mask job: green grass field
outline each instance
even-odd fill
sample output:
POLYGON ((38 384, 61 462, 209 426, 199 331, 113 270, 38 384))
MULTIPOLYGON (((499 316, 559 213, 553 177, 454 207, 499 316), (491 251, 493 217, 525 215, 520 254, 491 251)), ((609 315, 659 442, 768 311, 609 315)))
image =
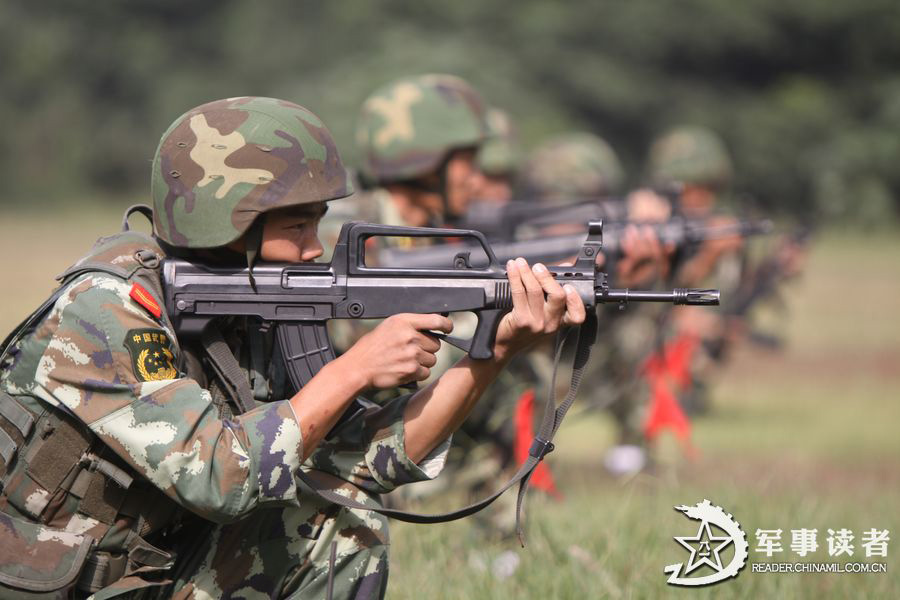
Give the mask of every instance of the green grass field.
MULTIPOLYGON (((692 462, 682 458, 673 441, 664 439, 659 470, 627 481, 614 480, 604 473, 600 458, 614 438, 610 422, 602 415, 587 413, 567 421, 558 439, 558 450, 548 458, 566 500, 557 503, 532 494, 528 502, 527 547, 520 550, 515 540, 493 540, 470 521, 428 527, 397 523, 392 528, 392 571, 388 598, 597 598, 710 597, 891 598, 899 596, 900 516, 900 320, 897 311, 900 292, 900 237, 829 233, 816 240, 807 272, 787 293, 789 316, 783 322, 790 345, 777 354, 744 347, 715 379, 712 411, 694 423, 694 440, 701 456, 692 462), (695 534, 697 525, 672 509, 677 504, 693 504, 705 498, 723 506, 741 523, 750 543, 750 563, 767 560, 756 551, 755 529, 784 529, 782 562, 847 560, 830 558, 825 547, 825 529, 849 528, 859 537, 865 528, 890 529, 892 538, 885 559, 864 559, 857 538, 854 560, 887 562, 887 574, 758 574, 745 567, 737 579, 706 588, 688 590, 667 586, 662 567, 686 560, 688 555, 671 537, 695 534), (790 529, 818 528, 820 550, 802 560, 790 551, 790 529), (514 578, 494 572, 512 550, 520 561, 514 578)), ((29 213, 5 213, 0 221, 3 293, 0 329, 4 334, 44 298, 53 285, 52 277, 80 255, 97 235, 117 229, 118 217, 90 211, 47 218, 29 213)), ((465 499, 455 497, 429 501, 421 509, 451 508, 465 499)))

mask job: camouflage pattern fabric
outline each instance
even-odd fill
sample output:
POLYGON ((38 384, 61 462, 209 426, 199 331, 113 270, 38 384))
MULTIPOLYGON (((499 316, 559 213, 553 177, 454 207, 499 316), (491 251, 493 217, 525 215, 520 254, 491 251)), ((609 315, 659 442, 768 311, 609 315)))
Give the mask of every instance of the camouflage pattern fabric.
MULTIPOLYGON (((141 592, 166 597, 209 598, 239 595, 277 597, 301 591, 319 596, 327 577, 331 543, 337 542, 335 597, 371 597, 383 592, 386 579, 387 528, 381 516, 334 507, 299 489, 292 473, 301 467, 303 439, 289 402, 272 396, 245 414, 222 419, 208 391, 180 370, 184 349, 164 312, 157 317, 149 307, 162 305, 155 281, 133 276, 136 247, 162 255, 161 249, 139 234, 127 233, 102 240, 81 264, 86 271, 73 277, 43 322, 16 345, 10 366, 4 368, 0 388, 31 411, 58 410, 78 420, 119 459, 130 474, 164 493, 173 506, 185 508, 185 523, 207 522, 208 529, 201 547, 181 556, 175 572, 175 585, 141 592), (97 263, 117 266, 128 278, 90 269, 97 263), (135 282, 149 298, 135 295, 135 282)), ((401 397, 382 407, 373 407, 349 420, 316 450, 302 466, 328 477, 360 501, 375 505, 379 495, 406 483, 435 477, 442 467, 449 440, 417 465, 404 453, 402 414, 408 397, 401 397)), ((78 500, 49 504, 37 488, 18 505, 23 509, 43 503, 44 511, 34 515, 59 530, 95 537, 111 551, 124 549, 128 521, 114 521, 114 526, 90 520, 81 514, 78 500)), ((94 597, 107 598, 166 582, 157 575, 134 571, 94 597)), ((22 518, 24 510, 16 512, 11 496, 17 491, 6 484, 0 511, 22 518)))
POLYGON ((617 192, 624 181, 624 171, 616 154, 610 145, 600 137, 586 132, 578 132, 558 136, 544 142, 531 152, 522 168, 520 186, 525 196, 531 199, 549 203, 570 203, 600 198, 617 192))
POLYGON ((227 245, 246 232, 258 215, 272 209, 345 197, 352 193, 353 188, 331 135, 316 115, 299 105, 271 98, 242 97, 212 102, 188 111, 173 123, 162 137, 154 159, 151 186, 154 209, 154 229, 158 237, 170 245, 185 248, 209 248, 227 245))
POLYGON ((363 155, 362 175, 371 182, 382 183, 415 179, 436 171, 451 150, 481 145, 488 135, 488 126, 485 118, 486 106, 480 95, 467 82, 456 76, 440 74, 429 74, 399 79, 378 89, 366 99, 362 107, 357 129, 357 144, 363 155))
POLYGON ((706 128, 695 126, 679 126, 662 135, 653 142, 650 149, 648 161, 648 175, 654 184, 664 186, 676 183, 683 183, 714 187, 726 186, 731 179, 733 171, 731 159, 724 143, 716 133, 706 128))

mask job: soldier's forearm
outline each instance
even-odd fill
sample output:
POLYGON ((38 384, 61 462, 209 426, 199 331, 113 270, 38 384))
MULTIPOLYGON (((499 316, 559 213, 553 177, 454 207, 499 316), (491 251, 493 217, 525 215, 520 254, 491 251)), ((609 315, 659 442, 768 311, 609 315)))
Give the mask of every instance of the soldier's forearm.
POLYGON ((309 457, 327 433, 336 423, 349 404, 366 386, 363 378, 357 375, 357 371, 342 364, 342 360, 338 358, 324 366, 290 401, 300 427, 303 443, 303 460, 309 457))
POLYGON ((685 263, 680 270, 677 280, 678 285, 690 286, 696 285, 711 273, 719 256, 718 252, 704 251, 685 263))
POLYGON ((404 427, 405 449, 411 460, 417 463, 425 457, 439 444, 450 436, 464 421, 484 391, 504 367, 505 361, 495 360, 473 360, 465 356, 435 381, 415 394, 409 401, 404 414, 404 427))

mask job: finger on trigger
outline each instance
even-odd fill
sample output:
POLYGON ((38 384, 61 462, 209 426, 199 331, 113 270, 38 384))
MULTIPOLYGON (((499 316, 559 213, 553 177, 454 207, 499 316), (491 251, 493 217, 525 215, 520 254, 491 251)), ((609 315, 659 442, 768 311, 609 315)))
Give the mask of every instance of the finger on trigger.
POLYGON ((448 318, 438 314, 433 314, 428 313, 424 314, 409 314, 408 321, 416 330, 438 330, 448 333, 453 329, 452 321, 448 318))
POLYGON ((449 318, 438 314, 433 314, 434 320, 432 325, 429 329, 441 331, 445 333, 451 333, 454 327, 453 321, 449 318))

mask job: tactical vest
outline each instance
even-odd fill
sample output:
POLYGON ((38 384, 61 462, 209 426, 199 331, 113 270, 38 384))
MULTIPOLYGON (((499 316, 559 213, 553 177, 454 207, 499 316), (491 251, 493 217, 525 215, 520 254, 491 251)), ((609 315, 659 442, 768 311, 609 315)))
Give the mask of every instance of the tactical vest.
MULTIPOLYGON (((72 591, 95 592, 125 577, 135 576, 135 587, 166 583, 166 577, 175 560, 168 537, 189 514, 139 475, 75 417, 30 395, 11 395, 0 380, 0 597, 67 597, 72 591)), ((126 229, 123 233, 100 239, 89 254, 58 277, 61 283, 54 294, 15 330, 0 348, 0 373, 9 366, 5 358, 16 352, 17 342, 34 331, 75 277, 90 272, 108 273, 129 282, 138 282, 161 298, 158 264, 163 251, 148 237, 126 229)))

